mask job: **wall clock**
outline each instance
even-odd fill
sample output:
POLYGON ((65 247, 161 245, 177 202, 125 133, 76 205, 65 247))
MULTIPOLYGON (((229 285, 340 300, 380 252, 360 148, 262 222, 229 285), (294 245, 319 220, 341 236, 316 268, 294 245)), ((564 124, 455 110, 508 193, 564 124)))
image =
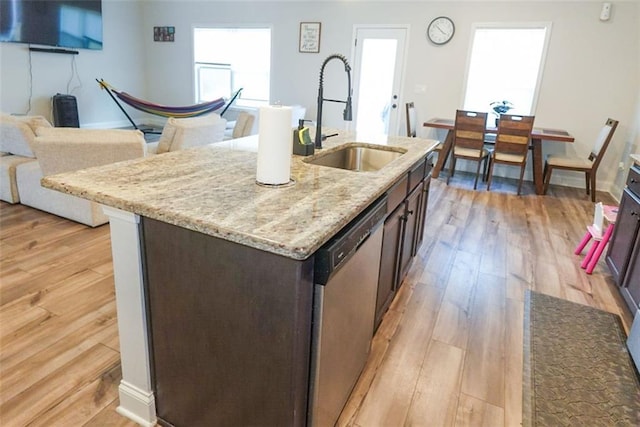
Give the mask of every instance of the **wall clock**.
POLYGON ((453 21, 449 18, 444 16, 440 16, 435 18, 429 23, 427 31, 427 36, 429 40, 433 43, 437 45, 443 45, 450 41, 453 36, 455 31, 455 27, 453 21))

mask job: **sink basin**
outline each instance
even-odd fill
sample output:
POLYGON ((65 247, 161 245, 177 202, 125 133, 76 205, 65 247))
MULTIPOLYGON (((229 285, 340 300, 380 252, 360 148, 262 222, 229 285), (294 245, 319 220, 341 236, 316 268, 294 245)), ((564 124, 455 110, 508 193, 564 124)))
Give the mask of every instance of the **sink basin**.
POLYGON ((376 171, 382 168, 386 165, 404 154, 407 150, 396 147, 382 147, 378 148, 369 146, 359 145, 347 145, 336 150, 328 152, 303 161, 311 164, 336 168, 354 171, 376 171))

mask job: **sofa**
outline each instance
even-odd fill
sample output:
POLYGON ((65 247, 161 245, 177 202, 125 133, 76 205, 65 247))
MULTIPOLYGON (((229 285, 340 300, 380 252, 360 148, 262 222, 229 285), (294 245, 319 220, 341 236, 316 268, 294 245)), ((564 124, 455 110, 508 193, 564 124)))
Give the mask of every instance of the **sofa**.
POLYGON ((94 227, 109 222, 99 204, 42 187, 39 182, 43 176, 72 171, 136 158, 194 147, 223 140, 226 121, 215 114, 193 118, 176 119, 169 118, 157 143, 146 144, 142 132, 136 130, 102 129, 55 128, 42 116, 12 116, 0 113, 0 200, 13 204, 19 203, 94 227))

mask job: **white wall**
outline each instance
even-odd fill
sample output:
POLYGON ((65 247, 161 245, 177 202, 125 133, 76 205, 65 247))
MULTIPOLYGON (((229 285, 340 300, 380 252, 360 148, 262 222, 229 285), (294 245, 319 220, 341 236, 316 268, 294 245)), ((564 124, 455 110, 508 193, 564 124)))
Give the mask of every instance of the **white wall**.
POLYGON ((70 93, 77 97, 80 123, 82 127, 106 126, 110 127, 127 124, 125 117, 94 80, 101 77, 116 87, 134 94, 145 95, 145 71, 143 49, 143 35, 141 25, 141 7, 138 1, 103 0, 103 50, 96 51, 79 48, 79 55, 29 52, 27 44, 0 43, 0 111, 13 114, 32 114, 43 115, 52 121, 51 97, 57 93, 70 93), (78 77, 71 71, 75 61, 78 77))
MULTIPOLYGON (((156 1, 145 2, 144 27, 148 33, 153 25, 174 25, 176 29, 176 44, 146 42, 149 87, 152 92, 163 92, 167 103, 188 103, 193 101, 191 30, 193 26, 210 24, 271 25, 273 30, 272 77, 272 101, 306 106, 309 118, 314 118, 319 69, 323 59, 332 53, 352 54, 351 43, 354 24, 410 24, 409 56, 401 102, 414 101, 421 121, 433 116, 452 117, 455 109, 461 106, 471 27, 474 22, 506 22, 551 21, 553 26, 536 115, 536 125, 568 129, 576 138, 576 144, 545 143, 545 153, 562 152, 586 157, 599 130, 608 117, 619 119, 620 125, 598 174, 601 188, 609 188, 617 177, 618 165, 636 132, 631 130, 640 84, 640 38, 639 27, 640 8, 637 2, 614 2, 611 19, 605 23, 599 20, 601 2, 586 1, 554 2, 443 2, 307 2, 283 2, 156 1), (449 44, 439 47, 431 45, 424 36, 428 22, 438 15, 449 15, 456 24, 456 34, 449 44), (322 23, 321 49, 319 54, 299 53, 297 46, 299 21, 318 21, 322 23), (427 93, 414 93, 415 85, 426 85, 427 93)), ((584 176, 554 171, 554 182, 583 186, 584 176)), ((324 124, 343 127, 337 113, 325 118, 324 124)), ((338 79, 343 83, 343 75, 330 71, 324 80, 338 79)), ((421 136, 443 136, 422 128, 421 136)), ((509 167, 509 175, 518 173, 509 167)))
MULTIPOLYGON (((150 0, 130 1, 104 0, 105 26, 105 49, 102 53, 82 52, 77 59, 84 87, 77 93, 82 123, 110 122, 122 119, 122 115, 92 79, 102 76, 118 88, 158 103, 180 105, 193 103, 193 87, 191 31, 195 25, 225 24, 232 25, 270 25, 273 30, 272 73, 272 101, 306 106, 309 119, 315 117, 319 67, 324 59, 333 52, 352 56, 351 42, 354 24, 406 24, 410 26, 409 50, 404 87, 400 102, 415 101, 420 121, 434 116, 451 117, 461 104, 471 27, 474 22, 494 22, 551 21, 553 26, 536 115, 536 125, 568 129, 576 138, 576 144, 545 143, 545 152, 565 152, 586 157, 599 129, 608 117, 620 120, 620 125, 598 174, 601 189, 612 188, 613 195, 618 197, 620 176, 617 163, 627 160, 630 147, 637 146, 638 131, 634 119, 640 98, 640 5, 637 1, 613 2, 612 18, 606 22, 599 21, 601 1, 440 1, 339 1, 228 1, 150 0), (456 23, 456 35, 446 46, 435 47, 425 39, 427 23, 438 15, 449 15, 456 23), (321 50, 319 54, 298 53, 298 30, 300 21, 318 21, 322 23, 321 50), (175 43, 152 42, 152 26, 176 26, 175 43), (415 85, 426 85, 426 93, 414 93, 415 85)), ((5 112, 25 112, 28 95, 28 55, 24 49, 3 43, 0 47, 1 70, 0 109, 5 112)), ((65 90, 70 65, 68 56, 39 58, 33 55, 35 112, 48 111, 49 96, 65 90)), ((583 176, 554 172, 554 182, 583 186, 583 176)), ((325 77, 327 96, 333 80, 343 85, 345 73, 328 68, 325 77)), ((340 105, 334 113, 328 103, 324 124, 341 127, 345 124, 339 118, 340 105)), ((420 129, 421 136, 439 136, 428 129, 420 129)))

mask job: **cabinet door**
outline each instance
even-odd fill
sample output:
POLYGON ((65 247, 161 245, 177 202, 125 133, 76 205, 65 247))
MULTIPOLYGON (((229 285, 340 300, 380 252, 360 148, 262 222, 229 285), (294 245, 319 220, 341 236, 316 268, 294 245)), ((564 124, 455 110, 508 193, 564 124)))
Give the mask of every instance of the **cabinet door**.
POLYGON ((375 328, 377 328, 383 316, 394 297, 397 284, 400 251, 404 229, 404 222, 403 220, 405 212, 404 203, 401 203, 389 216, 384 223, 384 227, 382 248, 380 266, 376 308, 375 328))
POLYGON ((623 283, 622 293, 626 301, 630 308, 632 313, 636 312, 640 306, 640 233, 636 235, 634 248, 629 262, 623 283))
POLYGON ((609 266, 615 281, 620 286, 623 280, 636 236, 640 223, 640 201, 627 187, 623 193, 612 238, 610 242, 607 254, 606 261, 609 266))
POLYGON ((409 196, 405 203, 405 216, 404 214, 405 228, 404 237, 400 257, 400 275, 398 279, 398 286, 400 286, 408 271, 410 262, 413 257, 417 234, 416 231, 418 220, 417 222, 419 212, 420 200, 422 196, 422 189, 419 185, 409 196))

